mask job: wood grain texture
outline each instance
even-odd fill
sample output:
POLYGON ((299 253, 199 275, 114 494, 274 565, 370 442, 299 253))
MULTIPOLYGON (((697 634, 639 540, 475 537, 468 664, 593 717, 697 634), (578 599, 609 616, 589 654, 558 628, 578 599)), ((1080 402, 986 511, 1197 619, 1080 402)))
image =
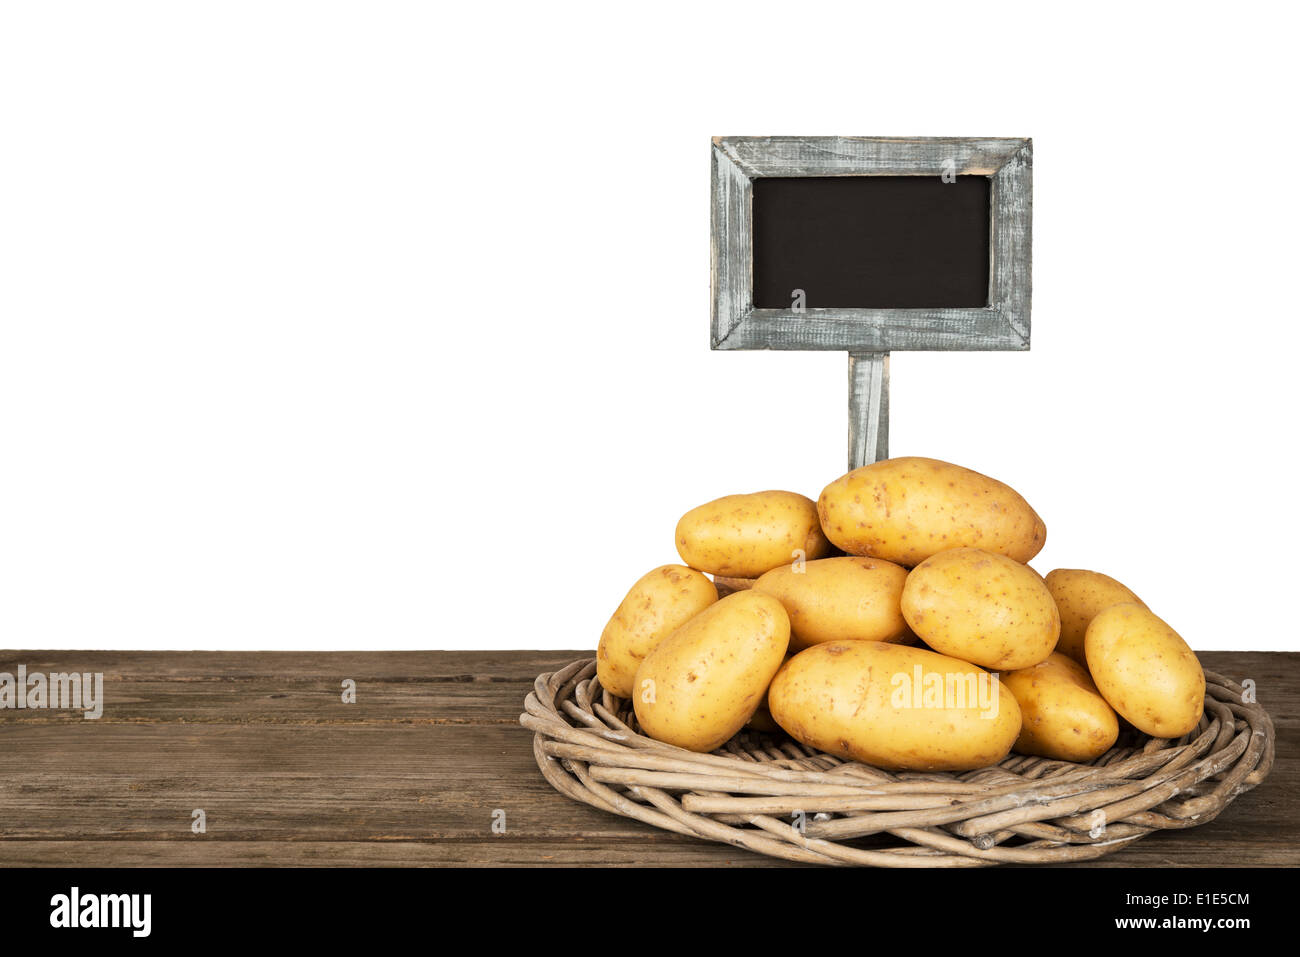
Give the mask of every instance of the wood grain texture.
POLYGON ((752 261, 752 181, 725 152, 715 147, 711 154, 711 346, 716 349, 730 337, 744 317, 753 310, 752 261))
POLYGON ((910 350, 1027 350, 1030 346, 1032 182, 1032 141, 1026 138, 715 137, 712 149, 711 278, 711 348, 716 349, 838 350, 865 353, 910 350), (752 182, 761 177, 880 175, 988 175, 992 181, 992 221, 989 304, 981 308, 913 309, 758 309, 754 308, 752 253, 752 182))
POLYGON ((888 458, 889 394, 889 353, 850 353, 848 363, 848 471, 888 458))
POLYGON ((712 142, 743 174, 751 178, 762 176, 859 175, 866 169, 884 175, 939 176, 950 170, 959 175, 995 175, 1028 141, 1021 138, 790 136, 719 136, 712 142))
MULTIPOLYGON (((778 863, 730 847, 684 838, 569 801, 548 787, 534 764, 531 735, 515 723, 537 673, 553 670, 590 651, 297 653, 3 651, 0 671, 96 670, 104 673, 104 716, 96 721, 56 711, 0 711, 0 865, 435 866, 455 865, 774 866, 778 863), (357 703, 343 704, 339 686, 345 677, 357 682, 357 703), (191 812, 200 807, 207 813, 207 833, 191 833, 191 812), (493 811, 505 812, 505 833, 493 832, 493 811)), ((1277 726, 1277 764, 1268 781, 1231 804, 1216 822, 1186 831, 1157 834, 1091 866, 1250 866, 1299 864, 1300 653, 1203 653, 1206 665, 1238 679, 1251 678, 1277 726)))

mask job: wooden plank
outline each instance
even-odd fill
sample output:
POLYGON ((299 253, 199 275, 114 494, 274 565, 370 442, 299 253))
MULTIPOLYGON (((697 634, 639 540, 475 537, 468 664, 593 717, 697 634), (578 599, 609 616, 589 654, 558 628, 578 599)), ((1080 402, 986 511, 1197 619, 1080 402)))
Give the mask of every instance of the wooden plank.
POLYGON ((178 842, 138 841, 16 841, 5 844, 3 864, 10 867, 326 867, 472 867, 495 866, 526 867, 622 867, 747 866, 799 867, 789 862, 761 859, 730 846, 681 838, 673 842, 656 843, 612 838, 591 839, 576 837, 558 841, 517 841, 504 837, 492 840, 448 842, 386 842, 338 841, 289 843, 274 841, 223 842, 197 841, 180 846, 178 842))
MULTIPOLYGON (((440 651, 359 653, 245 652, 197 652, 0 651, 0 671, 14 672, 20 662, 31 671, 103 671, 106 705, 102 722, 143 720, 236 723, 304 721, 339 723, 416 720, 431 723, 481 722, 513 725, 536 675, 594 654, 594 650, 508 652, 440 651), (358 682, 357 704, 342 707, 340 683, 346 677, 358 682)), ((1262 652, 1202 652, 1206 665, 1236 679, 1254 679, 1275 721, 1300 710, 1292 672, 1300 673, 1300 655, 1262 652), (1290 708, 1274 708, 1270 695, 1289 696, 1290 708)), ((0 710, 0 724, 83 722, 78 712, 0 710)))
POLYGON ((458 650, 379 651, 149 651, 0 649, 0 671, 13 672, 19 664, 25 664, 29 671, 75 670, 103 671, 106 676, 164 677, 176 680, 199 682, 256 675, 291 678, 344 675, 356 678, 381 678, 388 681, 448 681, 452 682, 511 681, 531 683, 541 670, 557 667, 584 655, 594 655, 595 638, 591 650, 565 651, 512 650, 502 651, 458 650))
MULTIPOLYGON (((422 723, 428 724, 491 723, 514 726, 530 682, 468 682, 389 680, 377 677, 355 679, 356 703, 344 704, 340 676, 291 678, 254 675, 198 681, 120 675, 105 678, 103 695, 105 702, 100 724, 181 721, 188 723, 313 723, 317 724, 422 723), (513 715, 507 704, 516 701, 513 715)), ((84 724, 82 711, 7 711, 0 724, 84 724)))
MULTIPOLYGON (((592 652, 177 653, 173 652, 0 652, 0 672, 20 662, 32 670, 104 670, 106 715, 95 722, 52 711, 0 711, 0 738, 7 757, 0 769, 0 864, 346 864, 663 864, 776 863, 723 846, 691 840, 570 801, 549 788, 534 765, 530 735, 515 723, 534 676, 592 652), (359 703, 344 706, 335 693, 340 674, 358 675, 359 703), (207 834, 191 833, 191 812, 199 807, 208 814, 207 834), (492 831, 494 810, 505 811, 505 835, 492 831)), ((1275 865, 1300 863, 1300 819, 1295 800, 1300 778, 1300 655, 1257 652, 1203 652, 1205 665, 1235 678, 1252 680, 1278 727, 1278 760, 1268 782, 1234 801, 1211 825, 1149 837, 1095 866, 1275 865)))
MULTIPOLYGON (((662 844, 614 837, 591 838, 578 836, 559 840, 512 840, 507 837, 481 841, 383 842, 357 841, 191 841, 10 841, 2 845, 4 867, 137 867, 160 866, 195 867, 430 867, 434 866, 589 867, 634 867, 739 866, 796 867, 804 865, 753 855, 725 845, 680 837, 662 844)), ((1048 867, 1079 866, 1108 868, 1293 867, 1300 863, 1296 851, 1273 842, 1241 844, 1236 854, 1224 855, 1223 835, 1214 824, 1191 831, 1162 833, 1143 839, 1119 854, 1082 865, 1035 865, 1048 867)))
POLYGON ((1002 320, 1009 327, 1012 336, 1020 338, 1028 349, 1031 337, 1032 265, 1032 146, 1027 141, 992 178, 992 241, 989 298, 989 304, 998 308, 1002 320))
POLYGON ((810 307, 798 314, 772 309, 751 309, 730 326, 726 336, 713 342, 714 350, 841 351, 858 352, 923 351, 1028 351, 1030 341, 1012 326, 1000 308, 926 309, 826 309, 810 307))
POLYGON ((514 725, 391 725, 342 727, 315 725, 80 724, 5 728, 6 761, 0 772, 0 839, 31 838, 190 840, 192 810, 206 811, 208 840, 307 839, 423 840, 493 837, 494 811, 504 811, 506 832, 521 837, 572 835, 617 836, 631 830, 621 819, 572 802, 552 790, 535 768, 530 733, 514 725))
POLYGON ((752 255, 752 187, 750 178, 716 144, 711 151, 711 347, 717 349, 732 333, 736 327, 753 308, 752 255))
MULTIPOLYGON (((184 722, 461 723, 472 721, 513 725, 537 674, 563 666, 582 653, 497 652, 487 655, 471 652, 302 653, 298 652, 238 653, 192 652, 29 652, 0 650, 0 672, 15 673, 20 663, 30 672, 103 672, 105 705, 101 723, 179 720, 184 722), (355 681, 355 704, 344 705, 342 680, 355 681)), ((0 723, 83 722, 82 712, 73 711, 0 711, 0 723)))
POLYGON ((798 136, 721 136, 713 138, 715 146, 748 177, 769 176, 775 177, 857 175, 867 170, 884 175, 915 175, 936 177, 949 173, 960 175, 994 175, 1025 147, 1025 138, 798 136))

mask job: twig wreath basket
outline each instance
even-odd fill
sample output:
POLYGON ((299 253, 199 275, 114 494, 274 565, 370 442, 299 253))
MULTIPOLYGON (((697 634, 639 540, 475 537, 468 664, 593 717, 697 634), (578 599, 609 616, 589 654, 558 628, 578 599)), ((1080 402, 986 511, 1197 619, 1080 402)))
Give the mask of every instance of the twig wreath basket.
POLYGON ((1191 827, 1211 821, 1237 796, 1263 781, 1273 764, 1275 735, 1271 718, 1236 683, 1207 669, 1204 713, 1196 729, 1178 740, 1142 738, 1121 742, 1090 765, 1011 754, 997 766, 961 773, 889 772, 806 748, 785 735, 742 731, 713 754, 697 754, 638 734, 631 704, 599 686, 593 657, 538 676, 519 722, 534 733, 534 753, 542 774, 559 792, 573 799, 665 829, 801 863, 909 867, 951 867, 1086 861, 1110 854, 1156 830, 1191 827))

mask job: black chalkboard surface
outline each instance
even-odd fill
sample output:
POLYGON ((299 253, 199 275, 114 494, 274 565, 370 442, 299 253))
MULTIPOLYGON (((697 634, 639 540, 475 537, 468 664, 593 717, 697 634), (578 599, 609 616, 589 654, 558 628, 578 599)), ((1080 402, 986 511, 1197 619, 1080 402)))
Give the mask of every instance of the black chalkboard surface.
POLYGON ((758 309, 790 309, 797 290, 803 290, 805 308, 900 308, 985 307, 989 300, 991 178, 979 175, 935 176, 838 176, 760 177, 753 180, 753 303, 758 309))

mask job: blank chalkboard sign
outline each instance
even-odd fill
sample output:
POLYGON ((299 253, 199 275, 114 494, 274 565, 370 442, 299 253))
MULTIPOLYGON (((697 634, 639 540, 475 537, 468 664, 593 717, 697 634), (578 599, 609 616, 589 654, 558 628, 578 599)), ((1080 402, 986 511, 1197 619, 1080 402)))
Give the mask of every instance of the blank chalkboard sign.
POLYGON ((851 468, 887 456, 888 353, 899 350, 1028 350, 1030 343, 1032 144, 1028 138, 768 137, 715 137, 712 150, 711 255, 711 348, 720 349, 844 350, 849 354, 849 462, 851 468))
POLYGON ((964 175, 946 178, 909 176, 774 177, 753 180, 753 279, 755 308, 785 309, 797 300, 812 307, 922 308, 931 307, 984 307, 988 304, 991 184, 989 177, 964 175))

